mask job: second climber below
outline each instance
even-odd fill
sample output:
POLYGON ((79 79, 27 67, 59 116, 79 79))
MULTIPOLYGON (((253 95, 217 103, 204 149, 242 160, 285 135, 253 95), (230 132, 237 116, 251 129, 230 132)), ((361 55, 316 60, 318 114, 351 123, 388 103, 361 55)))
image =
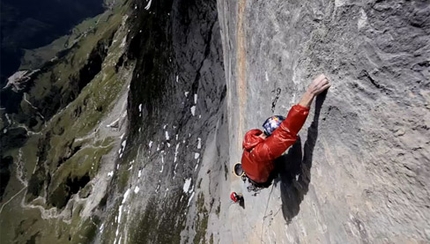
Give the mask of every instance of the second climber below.
POLYGON ((306 91, 299 102, 290 109, 285 119, 281 116, 274 116, 270 118, 263 124, 264 132, 258 129, 252 129, 246 133, 242 144, 243 152, 241 160, 241 169, 248 179, 255 185, 263 185, 270 181, 275 167, 274 160, 279 157, 292 145, 296 142, 298 133, 304 124, 308 115, 311 104, 313 100, 316 96, 329 88, 330 84, 328 78, 322 74, 315 78, 306 91))

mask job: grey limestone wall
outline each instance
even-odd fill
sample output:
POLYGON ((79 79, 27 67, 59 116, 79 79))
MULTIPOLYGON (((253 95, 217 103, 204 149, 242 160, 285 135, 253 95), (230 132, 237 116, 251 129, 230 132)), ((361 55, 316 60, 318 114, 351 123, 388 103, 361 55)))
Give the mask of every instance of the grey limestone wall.
POLYGON ((265 118, 273 114, 286 114, 291 105, 297 103, 307 86, 317 74, 325 73, 333 84, 325 97, 312 105, 311 113, 300 134, 301 140, 289 154, 294 156, 286 161, 293 169, 271 188, 265 189, 254 197, 238 179, 231 179, 231 189, 245 192, 246 209, 230 208, 228 215, 245 216, 239 220, 229 217, 232 231, 231 237, 249 242, 282 243, 427 243, 430 239, 430 226, 428 220, 430 216, 430 123, 430 1, 345 1, 254 1, 240 0, 235 2, 218 0, 218 7, 223 45, 227 85, 227 103, 231 105, 229 120, 231 166, 240 159, 242 135, 249 129, 259 127, 265 118))

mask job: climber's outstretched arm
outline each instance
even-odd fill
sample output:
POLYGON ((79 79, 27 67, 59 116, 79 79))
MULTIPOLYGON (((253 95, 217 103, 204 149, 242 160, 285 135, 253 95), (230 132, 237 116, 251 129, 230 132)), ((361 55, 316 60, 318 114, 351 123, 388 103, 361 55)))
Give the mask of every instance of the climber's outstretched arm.
POLYGON ((281 155, 289 147, 294 144, 297 139, 297 134, 305 122, 308 115, 310 106, 314 98, 319 94, 330 87, 329 80, 322 74, 315 78, 310 85, 298 104, 293 106, 290 110, 285 120, 281 124, 278 129, 275 130, 272 135, 267 138, 264 142, 257 145, 251 153, 251 156, 257 161, 264 161, 273 160, 281 155))
POLYGON ((309 108, 314 98, 319 94, 330 87, 330 84, 327 78, 324 74, 322 74, 317 77, 316 77, 308 88, 304 95, 302 97, 299 103, 301 106, 309 108))

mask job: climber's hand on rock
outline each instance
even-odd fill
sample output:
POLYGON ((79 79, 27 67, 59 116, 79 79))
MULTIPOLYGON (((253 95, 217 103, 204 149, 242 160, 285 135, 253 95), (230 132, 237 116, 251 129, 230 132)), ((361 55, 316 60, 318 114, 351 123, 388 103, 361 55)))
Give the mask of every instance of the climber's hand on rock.
POLYGON ((309 86, 307 90, 302 97, 299 103, 298 104, 304 107, 308 107, 309 108, 314 98, 319 94, 326 90, 330 87, 330 84, 328 78, 323 74, 321 74, 313 80, 313 81, 309 86))
POLYGON ((321 74, 315 78, 308 88, 308 92, 315 96, 321 93, 330 87, 330 84, 328 78, 323 74, 321 74))

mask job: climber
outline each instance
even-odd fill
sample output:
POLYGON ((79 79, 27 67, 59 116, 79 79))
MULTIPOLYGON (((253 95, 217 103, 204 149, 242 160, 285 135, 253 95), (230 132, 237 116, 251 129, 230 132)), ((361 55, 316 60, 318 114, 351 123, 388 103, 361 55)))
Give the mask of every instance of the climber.
POLYGON ((252 129, 246 133, 242 144, 243 150, 241 164, 236 164, 234 168, 235 174, 242 177, 246 176, 253 185, 258 186, 265 186, 270 185, 273 178, 272 174, 274 170, 274 160, 282 155, 289 147, 295 143, 298 133, 302 127, 308 115, 311 104, 313 100, 316 96, 329 88, 330 84, 327 77, 322 74, 315 78, 306 91, 299 102, 291 108, 286 118, 282 116, 273 116, 267 119, 263 124, 264 132, 258 129, 252 129))

